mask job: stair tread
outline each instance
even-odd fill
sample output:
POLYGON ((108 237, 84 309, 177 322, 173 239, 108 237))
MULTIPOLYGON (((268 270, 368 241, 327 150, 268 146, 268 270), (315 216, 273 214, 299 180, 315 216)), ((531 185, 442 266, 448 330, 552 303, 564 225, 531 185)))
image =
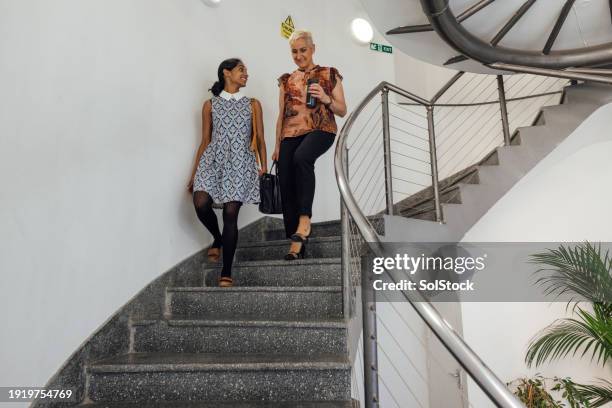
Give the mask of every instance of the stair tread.
MULTIPOLYGON (((331 258, 310 258, 288 261, 283 259, 279 260, 269 260, 247 261, 242 261, 234 262, 233 268, 267 266, 290 266, 292 267, 300 265, 335 264, 341 264, 341 257, 333 257, 331 258)), ((215 269, 219 267, 221 263, 217 264, 210 264, 206 265, 206 269, 215 269)))
POLYGON ((217 353, 132 353, 115 356, 95 362, 89 368, 89 372, 100 373, 107 373, 177 371, 228 370, 288 370, 311 369, 339 369, 343 370, 351 368, 346 354, 317 354, 311 355, 283 354, 217 353))
POLYGON ((335 292, 342 291, 342 286, 288 286, 235 286, 233 287, 171 287, 167 288, 167 292, 223 292, 227 293, 232 292, 335 292))
MULTIPOLYGON (((332 220, 319 222, 315 222, 311 224, 311 228, 323 227, 332 225, 337 226, 341 225, 341 220, 337 219, 336 220, 332 220)), ((382 215, 369 215, 371 216, 366 216, 367 219, 371 221, 374 220, 383 219, 382 215)), ((278 227, 280 228, 272 228, 267 231, 285 231, 283 227, 278 227)))
POLYGON ((233 314, 221 315, 215 314, 196 316, 187 316, 173 315, 166 319, 140 319, 133 322, 134 326, 153 324, 162 321, 166 321, 168 325, 177 326, 230 326, 243 327, 247 326, 298 327, 329 327, 346 328, 346 323, 342 317, 323 317, 313 318, 294 316, 289 316, 280 313, 276 316, 268 314, 264 317, 260 317, 251 315, 233 314))
MULTIPOLYGON (((256 241, 248 241, 239 243, 238 249, 243 248, 270 247, 268 246, 288 246, 290 240, 286 239, 282 239, 280 240, 256 241)), ((341 240, 341 235, 337 235, 333 236, 313 237, 309 237, 309 244, 323 243, 339 241, 341 240)))
POLYGON ((221 408, 225 407, 232 408, 350 408, 354 406, 351 401, 276 401, 272 402, 262 401, 200 401, 178 402, 150 402, 145 402, 107 403, 82 404, 81 407, 86 408, 138 408, 142 407, 153 408, 221 408))

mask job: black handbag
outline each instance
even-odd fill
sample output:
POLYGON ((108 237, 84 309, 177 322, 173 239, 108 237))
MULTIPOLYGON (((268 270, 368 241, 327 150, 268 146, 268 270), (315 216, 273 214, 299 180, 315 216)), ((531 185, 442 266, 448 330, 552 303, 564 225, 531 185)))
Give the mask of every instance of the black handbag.
POLYGON ((260 178, 260 196, 259 211, 265 214, 282 214, 282 206, 277 162, 274 161, 270 171, 270 173, 264 173, 260 178))

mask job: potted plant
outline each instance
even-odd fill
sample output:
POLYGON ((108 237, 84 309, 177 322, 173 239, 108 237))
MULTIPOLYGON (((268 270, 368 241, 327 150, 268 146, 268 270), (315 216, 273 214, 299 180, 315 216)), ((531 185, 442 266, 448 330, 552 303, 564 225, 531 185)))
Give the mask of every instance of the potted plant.
MULTIPOLYGON (((569 296, 568 309, 571 305, 573 317, 558 319, 538 333, 530 342, 525 359, 527 367, 536 366, 568 356, 588 356, 602 366, 612 361, 612 258, 607 250, 603 255, 601 247, 586 242, 570 248, 564 246, 533 255, 531 261, 541 266, 537 271, 540 276, 537 280, 537 284, 542 285, 545 293, 556 297, 569 296), (583 307, 584 303, 589 304, 589 308, 583 307)), ((554 389, 561 391, 572 407, 599 407, 612 401, 612 382, 600 378, 599 384, 585 385, 574 383, 569 378, 561 379, 557 378, 554 389)), ((541 386, 536 377, 533 383, 526 382, 522 385, 522 389, 541 386)), ((545 407, 549 405, 539 405, 545 407)))

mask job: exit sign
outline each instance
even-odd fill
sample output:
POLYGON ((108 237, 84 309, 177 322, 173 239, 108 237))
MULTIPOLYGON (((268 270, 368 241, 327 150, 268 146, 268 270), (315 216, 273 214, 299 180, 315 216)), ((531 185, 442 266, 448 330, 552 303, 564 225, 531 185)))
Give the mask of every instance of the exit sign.
POLYGON ((370 43, 370 48, 371 50, 385 53, 390 53, 390 55, 393 51, 392 46, 375 43, 371 42, 373 43, 370 43))

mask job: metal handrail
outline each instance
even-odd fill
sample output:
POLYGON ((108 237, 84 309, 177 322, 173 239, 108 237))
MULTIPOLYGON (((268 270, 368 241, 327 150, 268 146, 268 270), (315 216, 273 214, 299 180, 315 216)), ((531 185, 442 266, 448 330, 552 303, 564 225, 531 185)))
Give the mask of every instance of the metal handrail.
MULTIPOLYGON (((433 114, 434 108, 449 105, 436 102, 463 76, 461 72, 451 78, 436 94, 432 99, 428 100, 387 82, 381 82, 367 95, 350 115, 339 133, 334 162, 336 177, 342 199, 343 254, 344 311, 347 319, 353 318, 348 302, 352 299, 348 267, 351 263, 351 255, 346 251, 351 238, 345 235, 349 233, 351 222, 355 223, 361 235, 376 256, 381 256, 385 253, 382 242, 375 229, 358 204, 349 185, 347 139, 355 122, 369 103, 380 93, 382 98, 383 127, 385 168, 385 186, 387 215, 393 213, 393 191, 389 180, 392 176, 387 168, 390 167, 389 130, 388 93, 393 92, 411 101, 411 105, 421 106, 427 110, 430 161, 436 220, 442 222, 441 204, 437 166, 436 148, 433 114)), ((502 407, 522 407, 521 403, 480 359, 444 319, 428 300, 419 292, 400 292, 404 298, 409 301, 417 313, 459 363, 496 405, 502 407)), ((368 371, 364 373, 367 381, 365 387, 368 407, 377 407, 377 365, 375 324, 376 302, 371 296, 363 299, 364 364, 368 371)), ((533 99, 554 93, 541 93, 505 100, 505 87, 503 77, 497 76, 497 83, 504 143, 509 146, 510 142, 508 111, 505 107, 506 103, 515 100, 533 99)), ((575 72, 558 75, 560 71, 541 69, 530 69, 529 73, 541 75, 589 81, 595 76, 598 82, 603 82, 600 77, 589 73, 575 72), (557 75, 546 75, 551 72, 557 75)), ((392 271, 385 271, 392 281, 399 282, 403 277, 392 271)), ((364 285, 368 285, 368 275, 360 271, 364 285)))
POLYGON ((339 153, 339 145, 345 146, 346 139, 342 137, 349 133, 356 119, 366 106, 377 94, 385 89, 391 90, 413 101, 426 106, 430 104, 429 101, 400 88, 388 82, 384 81, 378 84, 349 115, 339 134, 339 141, 336 147, 334 163, 335 163, 337 183, 341 193, 344 191, 350 193, 350 199, 345 199, 343 194, 343 200, 349 212, 356 221, 358 225, 366 226, 366 228, 360 230, 365 240, 370 243, 380 242, 373 226, 360 209, 348 186, 348 178, 342 167, 342 162, 344 154, 339 153), (342 176, 338 177, 339 171, 342 176))
MULTIPOLYGON (((497 99, 483 102, 465 103, 435 103, 434 107, 473 107, 497 104, 501 102, 497 99)), ((553 95, 562 93, 562 91, 553 91, 547 92, 523 96, 521 97, 507 98, 505 102, 513 102, 553 95)), ((421 104, 413 103, 401 102, 398 104, 405 106, 421 106, 421 104)), ((612 72, 609 74, 612 75, 612 72)))
POLYGON ((497 46, 482 40, 464 28, 450 9, 449 0, 421 0, 422 7, 429 20, 431 25, 441 38, 450 46, 465 56, 485 64, 502 63, 524 66, 554 69, 589 66, 608 63, 612 62, 612 43, 606 43, 601 45, 543 53, 538 51, 529 51, 497 46))
POLYGON ((488 65, 492 68, 506 71, 524 73, 543 76, 560 78, 572 80, 578 80, 608 84, 612 84, 612 79, 606 75, 612 75, 612 71, 608 70, 598 70, 576 69, 560 70, 550 69, 528 66, 516 65, 498 62, 488 65))
MULTIPOLYGON (((523 406, 519 401, 496 376, 467 344, 459 334, 447 323, 443 317, 427 299, 419 292, 409 292, 401 291, 402 296, 408 300, 417 313, 459 363, 496 405, 505 408, 518 408, 523 406)), ((383 245, 376 231, 360 208, 348 185, 348 176, 345 169, 346 157, 346 140, 356 119, 371 100, 380 92, 392 91, 424 106, 431 112, 434 103, 387 82, 380 82, 361 102, 349 116, 339 133, 334 160, 334 164, 337 182, 342 198, 343 205, 354 220, 361 234, 376 256, 381 256, 383 252, 383 245)), ((391 271, 385 271, 394 282, 399 282, 402 278, 391 271)))

